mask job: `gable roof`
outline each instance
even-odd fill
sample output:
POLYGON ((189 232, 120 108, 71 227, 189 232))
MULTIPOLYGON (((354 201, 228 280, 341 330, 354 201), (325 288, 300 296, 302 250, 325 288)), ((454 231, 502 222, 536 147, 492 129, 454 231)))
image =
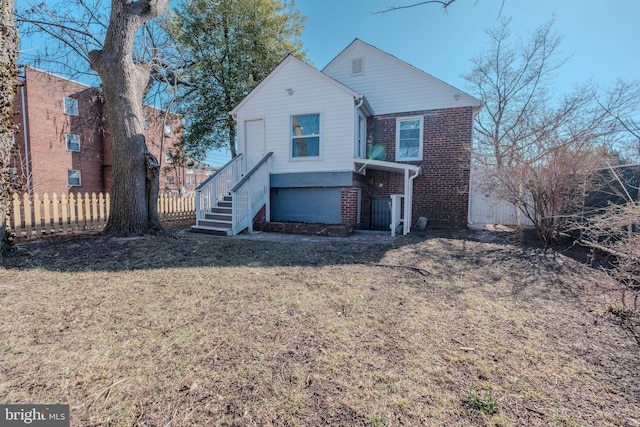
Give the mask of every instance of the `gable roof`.
POLYGON ((359 100, 364 98, 364 96, 318 70, 312 66, 290 54, 288 54, 273 71, 272 71, 246 96, 229 114, 234 115, 258 93, 265 87, 274 76, 281 72, 281 70, 293 64, 303 65, 302 69, 306 72, 313 74, 316 77, 332 85, 359 100))
MULTIPOLYGON (((404 61, 376 47, 356 38, 321 70, 323 74, 329 75, 337 79, 342 80, 343 79, 337 76, 340 72, 339 67, 347 61, 349 56, 360 51, 366 53, 383 61, 397 69, 401 69, 418 82, 431 87, 435 87, 450 94, 456 101, 457 105, 471 106, 475 108, 479 108, 483 105, 482 101, 431 75, 404 61)), ((344 83, 357 89, 358 80, 354 79, 347 79, 344 83)), ((385 82, 386 86, 400 83, 389 77, 385 82)), ((368 96, 371 96, 368 90, 359 89, 368 96)))

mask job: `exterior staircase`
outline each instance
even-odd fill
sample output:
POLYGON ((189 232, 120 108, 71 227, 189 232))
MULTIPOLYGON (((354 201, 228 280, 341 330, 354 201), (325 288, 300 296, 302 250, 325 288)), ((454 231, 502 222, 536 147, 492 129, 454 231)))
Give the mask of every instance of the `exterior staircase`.
POLYGON ((267 221, 269 221, 270 169, 272 153, 269 153, 248 172, 244 172, 242 154, 233 159, 219 170, 196 189, 196 224, 191 227, 192 231, 197 232, 227 236, 235 235, 246 229, 253 232, 253 219, 260 209, 266 205, 266 211, 267 221))
POLYGON ((225 195, 218 203, 207 212, 203 212, 203 219, 197 221, 197 225, 193 227, 194 231, 204 232, 212 234, 228 236, 232 234, 233 225, 232 216, 232 195, 225 195))

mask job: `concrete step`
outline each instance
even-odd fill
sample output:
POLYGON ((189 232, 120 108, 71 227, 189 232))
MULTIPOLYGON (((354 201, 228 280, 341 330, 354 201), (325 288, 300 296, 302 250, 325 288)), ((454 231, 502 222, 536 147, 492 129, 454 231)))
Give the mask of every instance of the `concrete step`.
POLYGON ((231 220, 225 221, 218 220, 214 220, 202 219, 204 220, 199 220, 196 225, 201 226, 219 228, 231 229, 232 227, 232 222, 231 220))
POLYGON ((190 227, 192 232, 208 234, 223 236, 231 236, 231 229, 229 228, 212 227, 200 225, 194 225, 190 227))

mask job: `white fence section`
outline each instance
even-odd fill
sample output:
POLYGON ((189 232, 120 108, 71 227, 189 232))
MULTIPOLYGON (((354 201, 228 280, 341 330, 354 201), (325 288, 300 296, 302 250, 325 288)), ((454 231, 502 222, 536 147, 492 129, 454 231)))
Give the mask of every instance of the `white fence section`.
POLYGON ((485 228, 497 225, 514 226, 533 226, 532 222, 513 204, 500 199, 489 192, 485 180, 486 175, 472 166, 471 171, 468 223, 469 228, 485 228))
POLYGON ((404 220, 402 213, 403 211, 402 207, 404 195, 400 194, 390 195, 391 199, 391 221, 390 228, 392 236, 396 236, 396 229, 404 220))
POLYGON ((253 230, 253 219, 261 208, 266 205, 266 221, 270 222, 270 176, 271 160, 273 153, 270 152, 230 190, 232 198, 232 216, 233 220, 232 235, 236 235, 247 227, 251 233, 253 230))

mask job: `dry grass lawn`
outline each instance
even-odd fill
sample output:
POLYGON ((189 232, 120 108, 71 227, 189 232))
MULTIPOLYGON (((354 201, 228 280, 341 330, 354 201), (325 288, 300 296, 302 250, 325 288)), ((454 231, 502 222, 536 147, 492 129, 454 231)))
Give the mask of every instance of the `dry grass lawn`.
POLYGON ((72 426, 418 426, 518 425, 571 426, 640 426, 640 351, 635 337, 620 325, 621 313, 614 284, 605 275, 560 252, 509 241, 502 235, 466 232, 448 235, 430 232, 422 236, 354 242, 350 239, 281 241, 228 238, 182 233, 158 238, 108 239, 97 236, 45 240, 25 245, 25 251, 0 268, 0 403, 69 403, 72 426))

